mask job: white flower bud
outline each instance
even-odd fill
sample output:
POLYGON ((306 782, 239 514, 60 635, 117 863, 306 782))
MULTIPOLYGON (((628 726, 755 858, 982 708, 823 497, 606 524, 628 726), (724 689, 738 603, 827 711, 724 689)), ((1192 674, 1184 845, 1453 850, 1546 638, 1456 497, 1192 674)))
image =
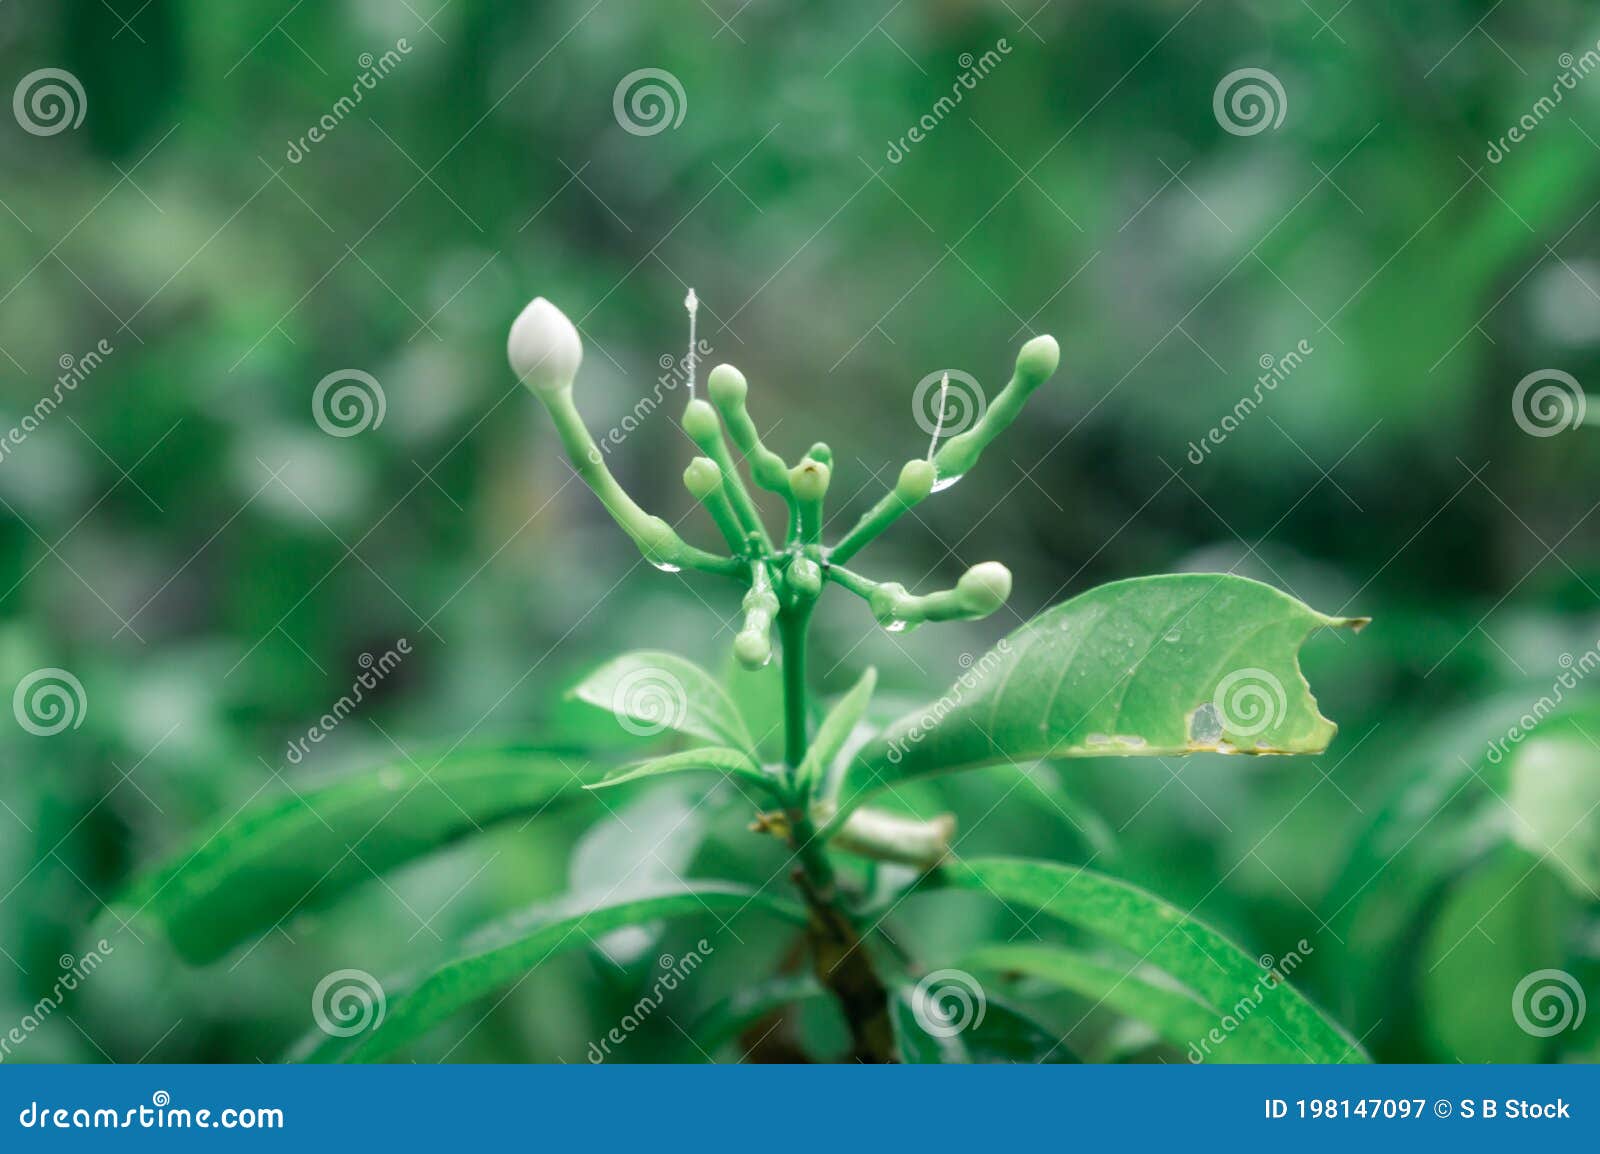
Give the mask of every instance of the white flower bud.
POLYGON ((510 330, 507 348, 510 365, 523 384, 542 397, 556 393, 571 385, 582 359, 582 345, 578 332, 566 315, 543 297, 534 299, 517 317, 510 330))

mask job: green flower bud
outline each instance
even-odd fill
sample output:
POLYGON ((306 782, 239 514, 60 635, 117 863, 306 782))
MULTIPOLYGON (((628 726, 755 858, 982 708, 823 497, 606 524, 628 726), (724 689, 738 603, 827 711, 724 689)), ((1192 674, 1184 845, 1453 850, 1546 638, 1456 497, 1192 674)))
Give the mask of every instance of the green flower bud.
POLYGON ((829 465, 809 457, 804 459, 789 472, 790 487, 796 499, 805 502, 820 502, 826 493, 831 477, 829 465))
POLYGON ((534 299, 517 317, 510 330, 507 347, 509 363, 521 382, 543 400, 571 386, 582 359, 582 344, 577 330, 563 312, 543 297, 534 299))
POLYGON ((772 646, 769 633, 741 632, 735 637, 734 650, 736 658, 744 668, 753 670, 764 667, 772 658, 772 646))
POLYGON ((739 406, 744 403, 748 392, 748 384, 743 374, 735 367, 729 364, 720 364, 711 371, 707 379, 707 388, 713 402, 720 408, 739 406))
POLYGON ((1036 384, 1051 376, 1059 365, 1060 349, 1056 339, 1049 335, 1041 335, 1028 341, 1019 352, 1016 363, 1016 372, 1036 384))
POLYGON ((689 492, 698 500, 704 500, 721 489, 723 483, 721 471, 712 459, 705 457, 695 457, 685 470, 683 476, 684 483, 689 492))
POLYGON ((809 598, 814 598, 820 594, 823 582, 822 572, 817 563, 808 557, 801 556, 795 558, 789 566, 787 573, 787 584, 797 593, 809 598))
POLYGON ((997 562, 984 562, 970 568, 959 580, 956 587, 956 593, 964 608, 974 616, 986 616, 1004 604, 1012 589, 1012 575, 1005 565, 997 562))
POLYGON ((833 455, 830 447, 826 443, 818 442, 808 451, 807 456, 831 468, 833 463, 833 455))
POLYGON ((901 471, 895 489, 895 495, 907 505, 914 504, 926 498, 931 492, 936 479, 936 470, 931 461, 920 458, 906 462, 901 471))
POLYGON ((686 407, 682 421, 683 428, 697 445, 703 445, 707 442, 720 437, 720 424, 715 409, 706 400, 696 398, 690 401, 686 407))

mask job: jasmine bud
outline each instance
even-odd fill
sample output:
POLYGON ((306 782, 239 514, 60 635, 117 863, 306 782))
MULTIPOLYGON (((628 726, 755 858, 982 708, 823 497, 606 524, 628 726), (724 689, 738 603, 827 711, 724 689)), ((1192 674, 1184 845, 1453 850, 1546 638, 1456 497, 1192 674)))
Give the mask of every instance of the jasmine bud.
POLYGON ((735 367, 729 364, 721 364, 713 368, 707 379, 707 387, 713 403, 720 408, 726 409, 744 404, 748 391, 748 384, 743 374, 735 367))
POLYGON ((702 399, 694 399, 687 404, 682 421, 684 429, 695 443, 702 446, 709 441, 720 439, 720 425, 716 412, 708 402, 702 399))
POLYGON ((543 297, 538 297, 525 307, 513 323, 509 334, 507 348, 509 363, 521 382, 542 399, 546 399, 571 386, 582 359, 582 344, 577 330, 563 312, 543 297))
POLYGON ((789 472, 790 487, 796 498, 803 502, 820 502, 826 493, 831 476, 831 471, 825 463, 809 457, 802 461, 789 472))
POLYGON ((915 504, 926 498, 931 492, 936 479, 936 470, 932 462, 921 457, 907 462, 901 470, 895 489, 895 495, 907 505, 915 504))
POLYGON ((833 463, 833 455, 830 447, 826 443, 817 442, 808 451, 807 456, 831 468, 833 463))
POLYGON ((956 587, 956 593, 964 608, 975 617, 986 616, 1002 606, 1010 594, 1012 586, 1012 575, 1006 566, 997 562, 984 562, 970 568, 959 580, 956 587))
POLYGON ((1060 348, 1054 337, 1046 334, 1033 338, 1024 344, 1017 357, 1016 372, 1036 384, 1051 376, 1058 366, 1060 358, 1060 348))
POLYGON ((685 470, 683 476, 684 483, 689 492, 698 500, 704 500, 722 488, 722 472, 711 459, 706 457, 695 457, 685 470))

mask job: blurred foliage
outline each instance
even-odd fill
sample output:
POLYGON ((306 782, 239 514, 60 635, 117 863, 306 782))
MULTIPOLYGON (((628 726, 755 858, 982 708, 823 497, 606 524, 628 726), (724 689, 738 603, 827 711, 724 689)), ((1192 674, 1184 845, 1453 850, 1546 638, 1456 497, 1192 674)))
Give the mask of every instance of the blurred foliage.
MULTIPOLYGON (((1511 390, 1533 370, 1600 371, 1600 81, 1586 81, 1496 165, 1484 155, 1600 34, 1592 5, 1451 2, 1409 7, 1254 2, 1032 3, 944 0, 889 6, 590 1, 220 5, 180 0, 67 0, 0 5, 0 59, 8 88, 39 67, 67 68, 87 94, 82 127, 42 137, 0 122, 0 428, 14 428, 62 370, 105 340, 114 351, 0 467, 0 687, 44 666, 72 670, 87 690, 82 726, 47 739, 8 729, 0 753, 0 1027, 9 1027, 99 935, 116 958, 9 1060, 272 1060, 307 1026, 311 989, 332 968, 402 968, 412 952, 531 899, 668 870, 710 877, 781 868, 777 847, 745 835, 742 798, 671 781, 496 831, 279 927, 246 953, 194 971, 104 907, 132 873, 256 797, 441 741, 502 735, 558 746, 621 740, 560 700, 583 671, 625 647, 674 648, 719 665, 738 601, 643 567, 579 485, 503 360, 505 326, 531 295, 549 295, 583 327, 582 404, 597 431, 619 423, 683 344, 682 295, 699 290, 703 336, 749 375, 756 418, 788 457, 824 436, 835 450, 835 525, 847 524, 925 443, 909 406, 915 382, 943 367, 998 385, 1026 334, 1057 334, 1064 369, 973 479, 919 508, 862 566, 946 585, 966 564, 999 557, 1018 575, 1011 608, 988 622, 891 638, 842 597, 821 612, 815 670, 832 694, 876 663, 888 698, 920 699, 1020 619, 1103 580, 1159 570, 1229 568, 1280 586, 1321 610, 1374 616, 1359 639, 1324 633, 1307 648, 1307 674, 1342 735, 1322 759, 1110 760, 974 775, 928 785, 924 800, 961 818, 962 852, 1025 852, 1108 867, 1220 925, 1253 953, 1316 946, 1296 982, 1387 1061, 1600 1057, 1600 1027, 1534 1039, 1508 1018, 1512 984, 1530 969, 1564 967, 1600 992, 1596 900, 1493 825, 1506 788, 1466 771, 1600 634, 1593 502, 1600 457, 1584 431, 1531 438, 1512 419, 1511 390), (1269 68, 1288 96, 1283 125, 1248 137, 1221 131, 1211 105, 1218 79, 1241 67, 1269 68), (387 399, 381 426, 336 439, 312 419, 312 389, 345 368, 376 376, 387 399), (682 125, 647 137, 622 130, 611 99, 623 74, 665 67, 686 92, 682 125), (414 653, 300 765, 287 750, 400 637, 414 653), (1274 359, 1304 341, 1314 350, 1224 444, 1188 457, 1274 359), (1001 37, 1012 51, 898 164, 885 153, 1001 37), (292 148, 401 37, 412 49, 319 144, 292 148)), ((636 1000, 655 960, 704 932, 691 923, 562 955, 473 1028, 447 1027, 420 1057, 573 1061, 636 1000)), ((953 958, 985 935, 1038 934, 969 893, 911 903, 893 922, 913 953, 953 958)), ((674 522, 694 511, 677 482, 689 446, 660 414, 613 455, 623 481, 674 522)), ((753 975, 795 965, 777 934, 718 950, 672 1019, 686 1022, 753 975)), ((1086 1056, 1150 1055, 1149 1040, 1063 994, 1050 1021, 1086 1056)), ((628 1041, 629 1060, 701 1058, 664 1016, 628 1041)), ((812 1000, 801 1032, 838 1039, 831 1006, 812 1000)))

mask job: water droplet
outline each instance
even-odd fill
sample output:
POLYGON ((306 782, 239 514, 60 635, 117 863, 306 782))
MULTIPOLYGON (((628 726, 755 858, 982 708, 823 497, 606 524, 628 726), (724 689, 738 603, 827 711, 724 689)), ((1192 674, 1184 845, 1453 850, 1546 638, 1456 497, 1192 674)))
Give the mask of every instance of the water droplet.
POLYGON ((1168 632, 1164 635, 1163 640, 1169 643, 1178 643, 1181 639, 1181 633, 1177 630, 1173 630, 1168 632))
POLYGON ((958 475, 946 477, 940 477, 936 479, 932 487, 931 492, 935 493, 943 491, 949 488, 961 480, 964 474, 958 474, 958 475))
POLYGON ((894 633, 906 632, 909 627, 909 623, 903 619, 892 619, 885 623, 884 627, 887 632, 894 633))
POLYGON ((671 573, 681 572, 681 567, 679 566, 664 562, 650 561, 651 565, 662 572, 671 573))

